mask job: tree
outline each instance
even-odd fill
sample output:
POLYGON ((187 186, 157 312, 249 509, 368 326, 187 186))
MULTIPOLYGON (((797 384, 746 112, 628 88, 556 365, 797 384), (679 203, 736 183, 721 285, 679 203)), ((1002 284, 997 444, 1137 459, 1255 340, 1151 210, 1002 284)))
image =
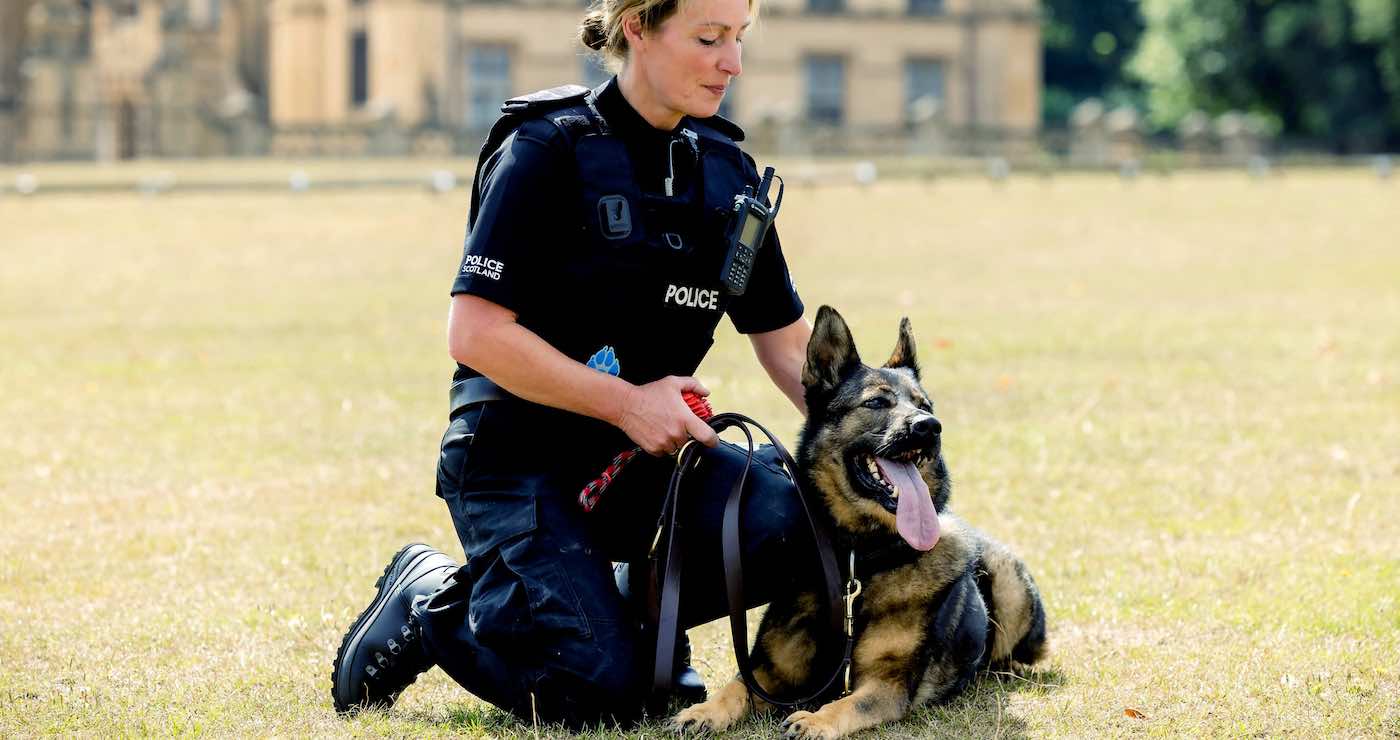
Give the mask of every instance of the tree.
POLYGON ((1044 0, 1044 120, 1049 125, 1064 125, 1074 106, 1087 97, 1105 98, 1110 105, 1138 103, 1143 96, 1140 81, 1123 75, 1123 67, 1136 47, 1144 26, 1138 0, 1106 0, 1090 3, 1079 0, 1044 0))
POLYGON ((1315 141, 1339 152, 1367 151, 1400 145, 1400 11, 1395 0, 1143 0, 1147 30, 1128 69, 1146 84, 1149 119, 1158 126, 1174 126, 1188 111, 1198 108, 1214 115, 1231 109, 1261 114, 1279 134, 1315 141))

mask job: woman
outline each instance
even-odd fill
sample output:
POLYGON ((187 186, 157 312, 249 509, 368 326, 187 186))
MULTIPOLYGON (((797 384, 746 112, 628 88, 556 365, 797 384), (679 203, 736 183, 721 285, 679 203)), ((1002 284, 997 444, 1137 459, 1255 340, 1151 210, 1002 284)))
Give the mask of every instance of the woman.
MULTIPOLYGON (((509 134, 482 159, 462 266, 453 285, 448 347, 457 364, 451 422, 443 438, 437 490, 447 503, 469 561, 462 567, 425 545, 406 546, 387 567, 375 600, 350 629, 336 659, 334 696, 337 710, 389 705, 419 673, 437 664, 469 691, 519 716, 574 724, 633 720, 643 712, 653 648, 624 581, 616 585, 610 563, 646 559, 674 453, 691 438, 707 446, 704 485, 724 490, 743 459, 690 410, 682 393, 709 394, 693 376, 723 315, 750 338, 763 368, 799 410, 805 409, 800 375, 810 331, 772 231, 758 253, 746 292, 731 298, 721 282, 728 207, 744 187, 758 184, 753 162, 734 143, 743 133, 715 115, 729 83, 741 73, 742 40, 755 9, 753 0, 606 0, 582 22, 582 41, 621 71, 587 98, 554 91, 513 101, 494 135, 509 134), (583 513, 577 495, 618 453, 637 445, 651 455, 632 462, 593 512, 583 513)), ((779 584, 792 585, 788 557, 808 555, 794 490, 776 466, 765 465, 750 475, 757 490, 742 513, 751 602, 762 603, 779 584)), ((689 556, 680 617, 686 627, 716 618, 725 610, 718 551, 723 496, 698 493, 683 498, 689 556)))

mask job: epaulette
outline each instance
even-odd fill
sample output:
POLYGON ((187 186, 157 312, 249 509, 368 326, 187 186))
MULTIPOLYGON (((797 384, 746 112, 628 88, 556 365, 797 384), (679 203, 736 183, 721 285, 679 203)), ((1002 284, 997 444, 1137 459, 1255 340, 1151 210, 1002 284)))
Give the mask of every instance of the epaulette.
POLYGON ((735 123, 719 115, 715 115, 708 118, 696 119, 695 123, 700 124, 697 128, 707 127, 735 142, 740 142, 744 140, 746 135, 742 128, 735 123))
POLYGON ((520 116, 532 116, 581 103, 590 92, 589 88, 574 84, 568 84, 512 98, 504 102, 501 107, 502 113, 520 116))

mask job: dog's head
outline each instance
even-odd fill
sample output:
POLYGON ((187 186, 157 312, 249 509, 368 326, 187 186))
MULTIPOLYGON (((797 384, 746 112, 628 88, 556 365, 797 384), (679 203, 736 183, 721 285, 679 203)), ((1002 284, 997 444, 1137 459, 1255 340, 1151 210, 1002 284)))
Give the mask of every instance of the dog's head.
POLYGON ((819 308, 802 375, 808 414, 799 442, 798 461, 810 485, 820 492, 838 528, 854 534, 896 533, 916 549, 929 550, 937 543, 939 532, 937 513, 946 503, 949 493, 948 475, 941 454, 941 423, 934 417, 931 399, 921 385, 913 337, 907 317, 901 322, 898 342, 889 360, 879 369, 862 364, 846 322, 833 308, 819 308))

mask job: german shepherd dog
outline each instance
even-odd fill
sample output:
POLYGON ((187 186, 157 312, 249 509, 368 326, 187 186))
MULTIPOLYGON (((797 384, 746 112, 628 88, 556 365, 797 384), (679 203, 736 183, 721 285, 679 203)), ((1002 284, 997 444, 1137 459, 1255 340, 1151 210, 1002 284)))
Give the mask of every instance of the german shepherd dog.
MULTIPOLYGON (((825 305, 818 312, 802 376, 809 415, 801 433, 796 458, 804 489, 825 508, 843 569, 852 550, 863 591, 857 602, 851 693, 810 711, 796 711, 782 724, 788 738, 835 738, 903 717, 914 707, 955 697, 984 667, 1039 661, 1046 649, 1045 615, 1037 587, 1024 564, 1004 546, 973 529, 949 512, 950 479, 941 452, 941 428, 920 378, 909 320, 903 319, 895 352, 881 369, 862 364, 845 320, 825 305)), ((757 631, 752 661, 754 678, 775 696, 803 696, 820 688, 843 656, 844 642, 831 636, 818 593, 801 593, 771 602, 757 631)), ((672 722, 677 731, 721 731, 749 713, 773 708, 749 692, 738 677, 707 701, 680 712, 672 722)))

